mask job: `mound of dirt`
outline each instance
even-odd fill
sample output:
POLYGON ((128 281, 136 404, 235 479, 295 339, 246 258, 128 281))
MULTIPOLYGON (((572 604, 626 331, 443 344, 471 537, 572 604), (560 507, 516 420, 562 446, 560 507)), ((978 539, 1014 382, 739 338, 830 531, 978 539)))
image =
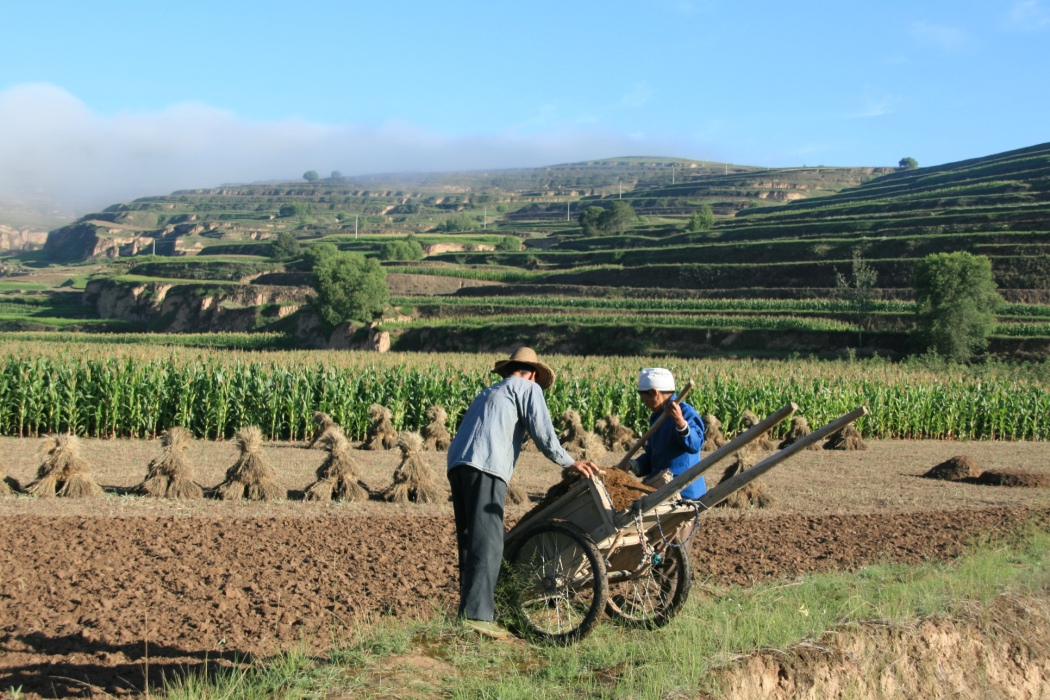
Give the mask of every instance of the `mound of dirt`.
POLYGON ((989 470, 982 473, 976 479, 976 483, 988 485, 1033 488, 1050 488, 1050 475, 1019 470, 1007 470, 989 470))
POLYGON ((618 469, 607 469, 604 478, 604 483, 614 507, 617 512, 623 511, 631 506, 634 501, 643 496, 656 490, 655 487, 646 485, 640 482, 631 473, 618 469))
MULTIPOLYGON (((640 482, 631 474, 619 469, 611 468, 605 470, 604 484, 615 509, 618 512, 627 508, 638 498, 656 490, 655 487, 645 485, 640 482)), ((550 488, 541 500, 520 519, 526 520, 545 508, 553 502, 565 494, 578 482, 580 477, 574 472, 568 472, 564 479, 550 488)))
POLYGON ((959 455, 951 458, 935 466, 923 475, 926 478, 951 481, 958 481, 976 477, 981 473, 973 459, 965 455, 959 455))

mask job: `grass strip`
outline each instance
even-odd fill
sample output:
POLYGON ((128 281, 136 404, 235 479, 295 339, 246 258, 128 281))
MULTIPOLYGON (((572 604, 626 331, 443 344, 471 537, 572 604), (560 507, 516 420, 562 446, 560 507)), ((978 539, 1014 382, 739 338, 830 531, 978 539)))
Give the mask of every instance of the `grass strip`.
POLYGON ((1003 539, 986 538, 955 560, 910 566, 885 562, 855 571, 804 576, 748 588, 709 586, 698 580, 692 598, 677 619, 664 629, 652 632, 624 630, 606 621, 581 643, 571 648, 536 647, 520 641, 495 643, 460 631, 451 619, 439 616, 423 621, 399 621, 386 618, 354 630, 349 638, 322 658, 308 656, 304 647, 239 669, 221 671, 211 677, 194 676, 173 680, 165 690, 171 700, 251 699, 278 696, 288 700, 330 696, 340 691, 360 698, 433 696, 461 700, 541 700, 574 697, 651 699, 695 696, 699 690, 714 692, 712 672, 728 660, 765 648, 782 649, 805 640, 817 639, 825 632, 840 625, 866 620, 901 623, 932 615, 949 615, 974 603, 986 604, 1003 593, 1044 595, 1050 580, 1050 536, 1044 525, 1003 539), (421 658, 435 661, 437 672, 411 662, 421 658))
POLYGON ((268 349, 294 349, 298 342, 294 337, 279 333, 208 333, 186 334, 134 333, 85 333, 56 331, 58 332, 8 332, 0 333, 0 341, 20 341, 32 343, 79 343, 97 345, 129 345, 174 346, 200 348, 255 350, 268 349))

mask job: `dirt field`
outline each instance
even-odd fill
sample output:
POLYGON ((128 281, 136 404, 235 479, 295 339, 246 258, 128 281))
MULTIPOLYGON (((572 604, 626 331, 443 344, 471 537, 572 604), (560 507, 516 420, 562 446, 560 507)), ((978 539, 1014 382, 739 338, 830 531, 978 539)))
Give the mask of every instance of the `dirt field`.
MULTIPOLYGON (((424 614, 450 606, 456 591, 454 539, 449 503, 397 506, 379 502, 343 505, 288 501, 266 504, 214 502, 174 503, 120 494, 141 479, 160 446, 156 442, 85 441, 85 452, 110 495, 93 501, 0 498, 0 651, 0 690, 20 686, 26 695, 50 697, 137 694, 144 688, 148 652, 149 684, 158 685, 162 676, 268 652, 307 638, 320 647, 362 618, 378 614, 424 614)), ((711 513, 693 546, 699 577, 714 584, 743 583, 833 568, 854 568, 885 558, 909 562, 954 555, 972 536, 1012 526, 1033 516, 1045 523, 1050 517, 1050 491, 935 482, 917 476, 948 457, 967 453, 982 468, 1015 468, 1050 473, 1050 444, 1038 443, 875 442, 867 453, 807 452, 770 473, 766 480, 779 501, 777 510, 711 513)), ((278 443, 265 450, 294 499, 310 481, 324 453, 278 443)), ((197 443, 189 452, 201 484, 216 485, 236 455, 232 443, 197 443)), ((7 472, 25 483, 34 476, 39 440, 1 439, 0 449, 7 472)), ((518 476, 535 501, 559 476, 559 470, 536 454, 524 454, 518 476)), ((369 486, 376 491, 387 485, 399 457, 391 453, 355 452, 369 486)), ((444 454, 426 453, 443 489, 444 454)), ((510 507, 511 521, 530 506, 510 507)))

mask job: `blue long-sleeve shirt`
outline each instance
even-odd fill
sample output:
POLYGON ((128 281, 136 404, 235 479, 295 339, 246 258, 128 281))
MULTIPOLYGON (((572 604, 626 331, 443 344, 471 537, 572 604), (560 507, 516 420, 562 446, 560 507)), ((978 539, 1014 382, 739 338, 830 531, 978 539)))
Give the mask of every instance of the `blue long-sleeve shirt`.
MULTIPOLYGON (((645 445, 643 454, 636 458, 640 474, 644 475, 657 473, 667 468, 676 477, 697 463, 704 440, 704 425, 697 411, 691 406, 685 403, 681 403, 682 414, 687 424, 687 431, 683 434, 679 432, 670 418, 666 419, 645 445)), ((684 498, 695 499, 707 493, 704 478, 700 478, 680 493, 684 498)), ((650 414, 650 426, 664 412, 660 410, 650 414)))
POLYGON ((515 375, 511 375, 502 381, 482 391, 469 407, 447 453, 447 466, 449 470, 461 464, 471 466, 481 471, 495 476, 509 483, 527 430, 539 450, 549 459, 564 468, 571 467, 575 460, 561 446, 540 386, 536 383, 515 375))

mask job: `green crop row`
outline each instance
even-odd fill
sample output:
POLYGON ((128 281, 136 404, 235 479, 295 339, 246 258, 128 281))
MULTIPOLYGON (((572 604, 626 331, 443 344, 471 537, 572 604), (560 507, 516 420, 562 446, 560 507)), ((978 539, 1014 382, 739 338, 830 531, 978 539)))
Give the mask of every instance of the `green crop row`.
MULTIPOLYGON (((490 372, 492 357, 464 355, 379 357, 363 353, 288 352, 259 355, 201 350, 120 349, 48 348, 17 344, 0 358, 0 434, 27 436, 69 430, 86 436, 152 436, 173 425, 187 426, 199 437, 228 438, 242 425, 256 424, 271 438, 304 440, 312 431, 313 411, 326 411, 356 440, 365 434, 368 406, 375 401, 392 408, 397 429, 417 429, 425 423, 424 413, 431 403, 446 406, 452 430, 478 392, 496 380, 490 372)), ((860 405, 867 405, 872 413, 858 424, 866 437, 888 438, 997 439, 1046 439, 1050 430, 1050 394, 1041 380, 1021 379, 1009 371, 960 372, 915 370, 882 362, 848 363, 668 360, 664 362, 682 382, 692 377, 697 385, 688 401, 702 413, 718 415, 731 435, 739 429, 739 417, 746 408, 763 416, 794 400, 814 428, 860 405)), ((588 429, 605 413, 619 414, 635 431, 645 429, 648 416, 634 390, 637 373, 645 359, 615 357, 586 360, 549 357, 559 376, 546 395, 553 416, 568 408, 579 411, 588 429)))
POLYGON ((787 316, 679 316, 662 314, 658 315, 606 314, 594 315, 552 314, 523 315, 509 317, 472 316, 443 319, 422 319, 384 323, 385 327, 411 328, 445 326, 490 326, 496 324, 509 323, 523 326, 548 324, 609 325, 628 327, 659 327, 726 328, 737 330, 759 329, 765 330, 842 331, 857 331, 856 325, 823 318, 803 318, 787 316))
MULTIPOLYGON (((675 312, 698 311, 755 311, 764 312, 787 311, 804 311, 846 313, 853 311, 849 302, 829 299, 800 300, 786 299, 701 299, 683 300, 661 299, 613 299, 578 297, 405 297, 392 300, 395 305, 421 305, 425 304, 481 306, 485 305, 522 307, 535 306, 589 309, 604 309, 630 311, 668 311, 675 312)), ((874 301, 872 310, 877 312, 904 313, 914 312, 914 302, 892 301, 874 301)), ((1050 317, 1050 307, 1039 307, 1047 310, 1050 317)))
POLYGON ((994 334, 996 335, 1018 337, 1050 337, 1050 323, 1016 323, 1012 324, 1000 324, 995 327, 994 334))

